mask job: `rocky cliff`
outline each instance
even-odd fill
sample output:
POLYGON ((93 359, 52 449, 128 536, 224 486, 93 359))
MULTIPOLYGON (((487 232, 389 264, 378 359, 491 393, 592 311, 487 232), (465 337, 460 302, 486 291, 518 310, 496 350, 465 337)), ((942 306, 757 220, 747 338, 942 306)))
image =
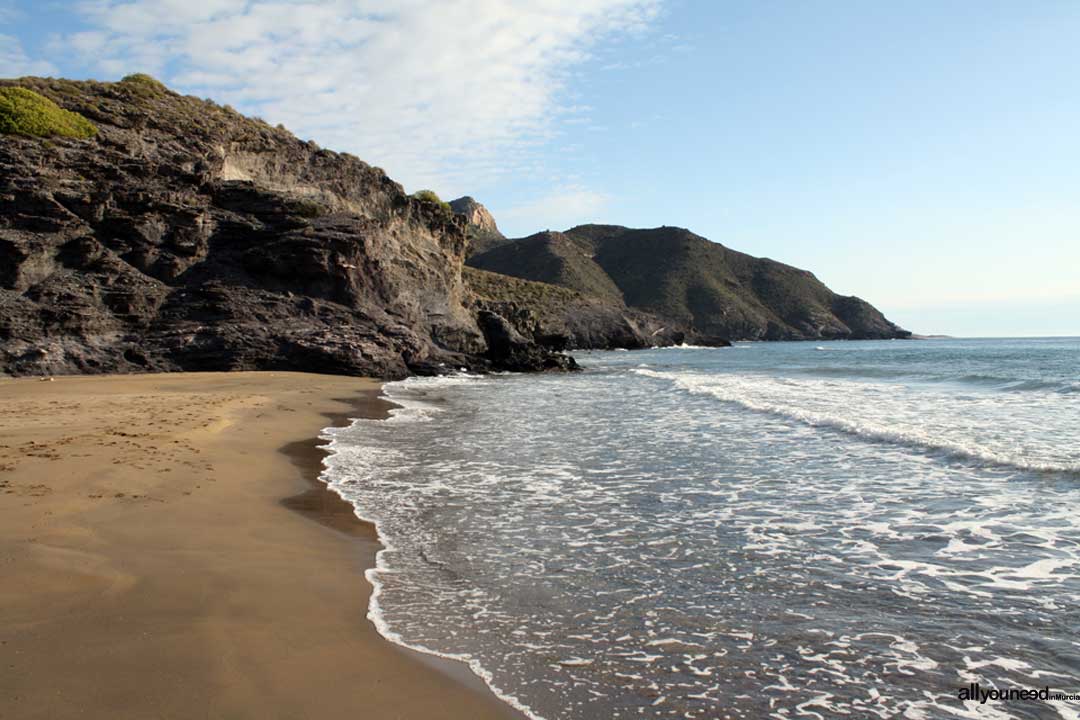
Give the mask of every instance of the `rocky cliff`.
MULTIPOLYGON (((348 155, 326 151, 287 132, 201 99, 177 95, 147 76, 133 76, 117 84, 29 78, 0 82, 0 89, 17 86, 91 122, 93 131, 80 135, 18 130, 30 126, 17 117, 0 139, 0 369, 15 374, 250 369, 284 369, 397 377, 449 367, 530 369, 570 366, 569 358, 543 351, 526 338, 509 337, 503 319, 475 313, 461 274, 467 246, 466 222, 437 204, 411 198, 381 170, 348 155)), ((13 104, 4 113, 24 111, 13 104)))
POLYGON ((635 310, 666 328, 666 334, 681 334, 691 343, 712 344, 722 338, 779 340, 904 338, 911 336, 862 299, 835 294, 809 272, 765 258, 758 258, 729 249, 682 228, 666 227, 643 230, 604 225, 584 225, 560 233, 546 232, 504 243, 468 258, 474 268, 567 288, 614 308, 624 307, 635 310))
POLYGON ((467 196, 446 204, 408 195, 378 167, 297 139, 291 133, 208 101, 178 95, 148 76, 132 76, 116 84, 28 78, 0 82, 0 373, 25 374, 251 369, 288 369, 394 378, 455 368, 530 370, 574 367, 564 348, 633 348, 683 343, 725 345, 728 338, 778 339, 903 337, 907 335, 861 299, 836 295, 805 270, 745 255, 675 227, 640 230, 594 224, 507 241, 484 206, 467 196))

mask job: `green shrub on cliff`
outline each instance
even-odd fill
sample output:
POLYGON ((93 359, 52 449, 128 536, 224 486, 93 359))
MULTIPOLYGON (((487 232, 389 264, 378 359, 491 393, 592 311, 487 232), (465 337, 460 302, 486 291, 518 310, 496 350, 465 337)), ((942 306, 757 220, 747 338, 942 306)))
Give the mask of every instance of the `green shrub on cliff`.
POLYGON ((161 82, 155 78, 145 73, 134 73, 123 77, 121 81, 123 83, 134 84, 162 91, 167 90, 167 87, 161 82))
POLYGON ((58 136, 76 138, 89 138, 97 133, 97 128, 88 120, 79 114, 62 109, 51 100, 39 94, 21 87, 2 87, 0 91, 0 133, 42 137, 58 136))
POLYGON ((121 79, 119 84, 126 90, 133 95, 147 100, 151 100, 167 94, 168 88, 162 83, 148 74, 140 73, 136 73, 128 75, 121 79))
POLYGON ((452 214, 453 212, 450 204, 444 201, 432 190, 424 189, 413 194, 413 197, 419 200, 437 205, 447 214, 452 214))

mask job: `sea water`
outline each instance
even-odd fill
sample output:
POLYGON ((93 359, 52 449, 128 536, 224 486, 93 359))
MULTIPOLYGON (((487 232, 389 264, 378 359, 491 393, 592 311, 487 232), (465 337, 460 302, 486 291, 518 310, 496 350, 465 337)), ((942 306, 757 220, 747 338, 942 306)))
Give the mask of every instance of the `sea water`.
POLYGON ((1080 701, 961 701, 962 687, 1080 690, 1080 339, 740 343, 724 349, 685 348, 578 354, 584 373, 412 379, 385 386, 385 395, 399 406, 387 421, 362 420, 327 433, 333 450, 324 479, 379 528, 386 547, 369 577, 376 587, 370 616, 393 641, 468 662, 507 701, 538 718, 1078 718, 1080 701))

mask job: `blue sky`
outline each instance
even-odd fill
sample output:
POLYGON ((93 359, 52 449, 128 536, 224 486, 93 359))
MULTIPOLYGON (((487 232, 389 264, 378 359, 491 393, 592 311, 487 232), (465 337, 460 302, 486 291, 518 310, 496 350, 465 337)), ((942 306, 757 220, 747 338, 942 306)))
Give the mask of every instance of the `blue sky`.
POLYGON ((636 226, 680 225, 736 249, 808 268, 838 292, 866 297, 897 322, 915 331, 969 335, 1080 334, 1080 3, 1057 1, 848 2, 637 0, 332 0, 309 4, 287 0, 97 0, 63 3, 0 1, 0 76, 43 74, 114 79, 134 70, 151 72, 181 91, 215 98, 383 167, 410 190, 429 186, 448 198, 470 193, 488 206, 509 236, 597 221, 636 226))

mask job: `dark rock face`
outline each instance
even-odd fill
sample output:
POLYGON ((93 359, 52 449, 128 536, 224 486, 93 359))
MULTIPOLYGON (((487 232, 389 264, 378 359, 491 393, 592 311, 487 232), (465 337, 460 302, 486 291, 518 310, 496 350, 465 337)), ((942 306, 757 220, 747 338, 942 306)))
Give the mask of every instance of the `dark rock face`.
MULTIPOLYGON (((680 228, 666 227, 640 231, 619 226, 585 225, 561 233, 545 232, 503 244, 468 258, 471 267, 571 289, 608 307, 607 318, 613 309, 629 309, 665 328, 668 334, 681 333, 692 344, 712 344, 719 338, 777 340, 906 338, 911 334, 888 321, 877 309, 859 298, 836 295, 809 272, 767 259, 739 253, 680 228)), ((608 328, 611 324, 597 318, 592 327, 608 328)))
POLYGON ((25 86, 92 120, 100 132, 89 140, 0 137, 0 371, 16 374, 255 369, 285 369, 394 378, 456 367, 526 369, 566 362, 537 347, 499 344, 506 356, 489 344, 496 321, 486 317, 483 333, 467 303, 471 297, 460 276, 467 244, 465 222, 407 196, 384 172, 352 157, 323 150, 284 131, 199 99, 127 83, 101 83, 25 78, 0 84, 25 86))
POLYGON ((579 368, 573 358, 556 352, 550 352, 517 331, 513 325, 499 314, 486 310, 481 310, 478 314, 478 321, 488 344, 489 358, 494 368, 521 371, 562 370, 574 370, 579 368))

